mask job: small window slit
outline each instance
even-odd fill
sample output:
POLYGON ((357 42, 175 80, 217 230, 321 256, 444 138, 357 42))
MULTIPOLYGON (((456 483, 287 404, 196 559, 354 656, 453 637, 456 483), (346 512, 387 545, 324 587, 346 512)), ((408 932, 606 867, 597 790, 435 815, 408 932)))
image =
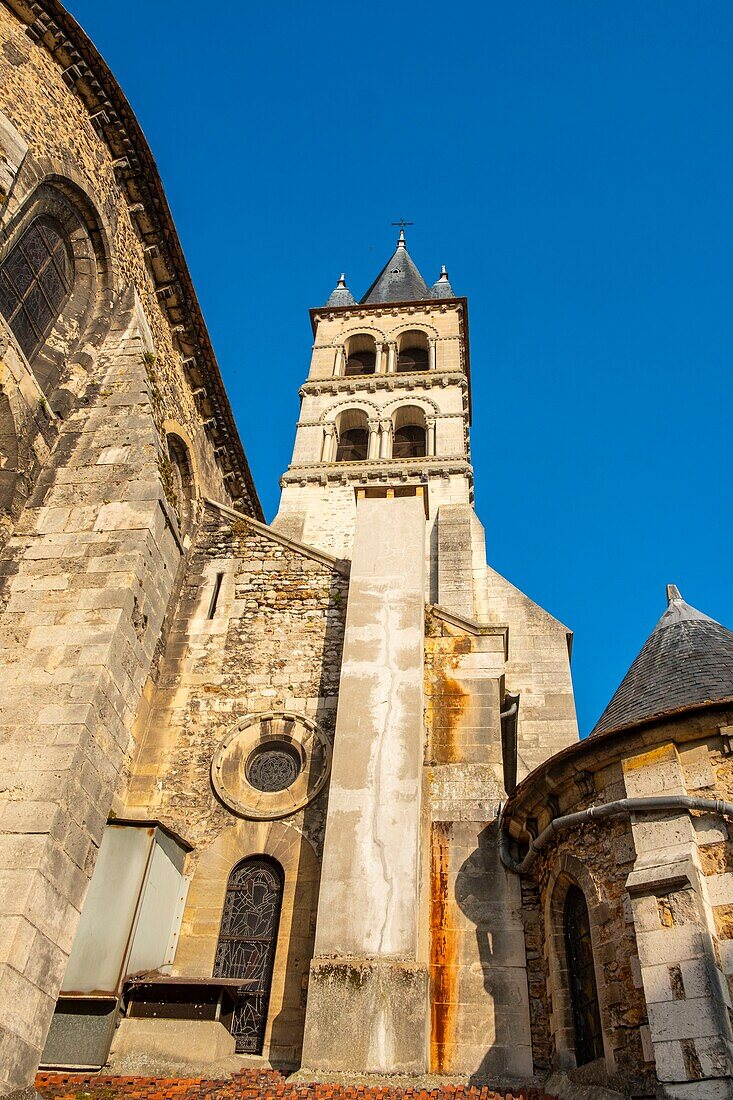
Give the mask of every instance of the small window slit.
POLYGON ((208 612, 208 619, 212 620, 215 616, 224 574, 223 572, 218 572, 216 576, 208 612))

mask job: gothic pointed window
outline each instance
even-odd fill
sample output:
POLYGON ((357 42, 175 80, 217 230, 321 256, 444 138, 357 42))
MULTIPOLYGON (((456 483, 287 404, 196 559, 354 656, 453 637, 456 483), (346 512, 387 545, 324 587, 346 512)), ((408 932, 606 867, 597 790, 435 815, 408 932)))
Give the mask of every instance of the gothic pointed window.
POLYGON ((74 269, 72 254, 67 235, 60 224, 53 219, 44 216, 34 219, 0 265, 0 311, 7 321, 28 361, 32 362, 46 340, 61 312, 72 288, 74 269))
POLYGON ((598 1001, 588 907, 582 891, 576 885, 571 885, 566 896, 564 908, 564 932, 575 1042, 576 1064, 582 1065, 602 1057, 604 1053, 599 1005, 598 1001))
POLYGON ((213 973, 214 977, 241 979, 230 1030, 235 1037, 237 1053, 261 1054, 263 1048, 284 883, 282 869, 275 861, 260 857, 244 859, 234 867, 229 877, 213 973))

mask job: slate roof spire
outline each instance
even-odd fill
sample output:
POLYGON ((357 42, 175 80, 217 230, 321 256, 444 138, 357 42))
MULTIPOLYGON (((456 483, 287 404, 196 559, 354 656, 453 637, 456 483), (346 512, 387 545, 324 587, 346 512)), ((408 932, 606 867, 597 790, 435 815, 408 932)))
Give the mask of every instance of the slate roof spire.
POLYGON ((685 602, 675 585, 667 585, 668 606, 593 729, 592 735, 624 729, 645 721, 658 719, 709 704, 733 700, 733 633, 702 612, 685 602))
POLYGON ((325 306, 349 306, 357 304, 346 284, 345 277, 345 273, 341 273, 338 283, 330 295, 325 306))
POLYGON ((454 294, 450 283, 445 265, 442 265, 440 277, 432 286, 430 294, 430 298, 453 298, 454 294))
POLYGON ((431 294, 421 274, 409 255, 406 245, 404 230, 401 228, 395 252, 361 300, 361 304, 417 301, 430 298, 431 294))

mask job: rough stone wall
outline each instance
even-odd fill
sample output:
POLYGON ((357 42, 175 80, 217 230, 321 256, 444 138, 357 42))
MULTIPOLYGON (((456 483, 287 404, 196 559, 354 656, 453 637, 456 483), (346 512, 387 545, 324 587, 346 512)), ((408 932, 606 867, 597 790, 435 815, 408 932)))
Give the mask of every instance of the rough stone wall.
POLYGON ((41 42, 32 40, 6 5, 0 5, 0 257, 11 247, 22 224, 47 201, 68 205, 79 227, 74 233, 75 289, 38 362, 54 369, 36 378, 3 321, 0 342, 2 484, 14 486, 0 541, 9 537, 1 559, 0 678, 3 693, 0 732, 0 1093, 32 1082, 114 790, 130 756, 132 724, 175 588, 184 542, 165 434, 175 430, 187 444, 198 490, 227 500, 225 479, 183 369, 170 322, 161 305, 127 197, 120 186, 110 150, 92 125, 88 110, 63 79, 61 65, 41 42), (38 384, 61 371, 47 395, 38 384))
MULTIPOLYGON (((110 152, 93 127, 87 109, 62 79, 60 66, 41 45, 33 43, 18 20, 4 5, 0 5, 0 107, 28 146, 26 156, 14 175, 2 213, 3 227, 7 229, 42 179, 53 173, 82 189, 91 197, 109 243, 112 297, 134 286, 151 338, 146 338, 150 389, 160 429, 166 421, 180 425, 192 450, 202 490, 218 499, 229 500, 224 481, 203 426, 202 417, 186 380, 170 326, 146 264, 145 255, 127 203, 114 173, 110 152)), ((100 379, 94 375, 94 348, 76 348, 71 344, 69 361, 60 385, 79 396, 100 379)), ((84 332, 76 332, 83 342, 84 332)))
POLYGON ((160 664, 146 690, 146 703, 138 718, 139 744, 129 784, 118 803, 120 814, 156 817, 184 836, 194 847, 187 870, 192 877, 174 968, 176 974, 211 976, 227 879, 238 859, 265 852, 282 863, 286 882, 264 1054, 283 1064, 296 1064, 300 1057, 308 967, 312 953, 328 788, 310 804, 281 822, 251 821, 238 818, 214 796, 209 773, 215 749, 234 724, 245 715, 284 710, 314 718, 329 739, 333 738, 349 578, 340 567, 324 558, 313 557, 272 536, 267 529, 221 509, 208 505, 190 554, 179 605, 160 664), (213 591, 218 574, 223 575, 215 613, 210 617, 213 591))
MULTIPOLYGON (((560 905, 553 909, 551 893, 557 886, 557 868, 568 866, 562 856, 570 856, 584 867, 588 877, 582 882, 591 918, 599 1000, 607 1055, 615 1062, 615 1070, 608 1074, 605 1066, 596 1080, 627 1093, 653 1089, 654 1072, 643 1046, 640 1029, 647 1023, 646 1006, 639 975, 635 930, 626 892, 626 879, 635 857, 628 822, 616 822, 607 827, 592 825, 563 834, 562 842, 545 849, 532 878, 522 879, 522 913, 526 938, 528 983, 535 1071, 542 1076, 553 1068, 569 1066, 564 1054, 572 1044, 569 1003, 560 979, 566 975, 560 905), (563 1046, 558 1046, 558 1030, 562 1031, 563 1046)), ((579 802, 574 809, 582 809, 587 799, 579 802)))
MULTIPOLYGON (((729 822, 718 814, 681 809, 597 822, 559 833, 546 844, 522 884, 534 1065, 539 1074, 558 1068, 569 1070, 577 1082, 608 1084, 632 1095, 645 1090, 670 1098, 728 1096, 731 1085, 731 1003, 733 880, 729 822), (578 883, 588 903, 605 1058, 575 1070, 574 1037, 563 930, 563 903, 569 883, 578 883)), ((525 828, 534 835, 556 817, 626 797, 643 798, 660 795, 729 798, 733 789, 728 713, 718 711, 687 716, 647 729, 590 740, 578 753, 551 761, 521 793, 525 828)))

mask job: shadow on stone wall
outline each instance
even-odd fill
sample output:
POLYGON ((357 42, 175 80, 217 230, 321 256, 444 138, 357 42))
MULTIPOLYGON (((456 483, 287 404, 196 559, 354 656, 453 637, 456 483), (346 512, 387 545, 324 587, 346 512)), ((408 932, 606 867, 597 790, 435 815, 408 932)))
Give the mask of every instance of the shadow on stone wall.
MULTIPOLYGON (((275 1069, 289 1071, 300 1067, 303 1042, 309 968, 313 957, 322 859, 329 787, 328 782, 320 795, 305 808, 301 827, 303 835, 299 856, 294 901, 294 917, 297 912, 305 924, 297 927, 294 918, 285 966, 285 985, 282 1009, 272 1021, 270 1061, 275 1069), (316 858, 308 858, 306 845, 310 846, 316 858)), ((322 654, 321 672, 318 691, 319 706, 314 719, 333 745, 336 707, 326 705, 324 700, 337 700, 343 646, 346 609, 343 578, 335 574, 330 590, 329 611, 338 613, 328 614, 322 654)))

